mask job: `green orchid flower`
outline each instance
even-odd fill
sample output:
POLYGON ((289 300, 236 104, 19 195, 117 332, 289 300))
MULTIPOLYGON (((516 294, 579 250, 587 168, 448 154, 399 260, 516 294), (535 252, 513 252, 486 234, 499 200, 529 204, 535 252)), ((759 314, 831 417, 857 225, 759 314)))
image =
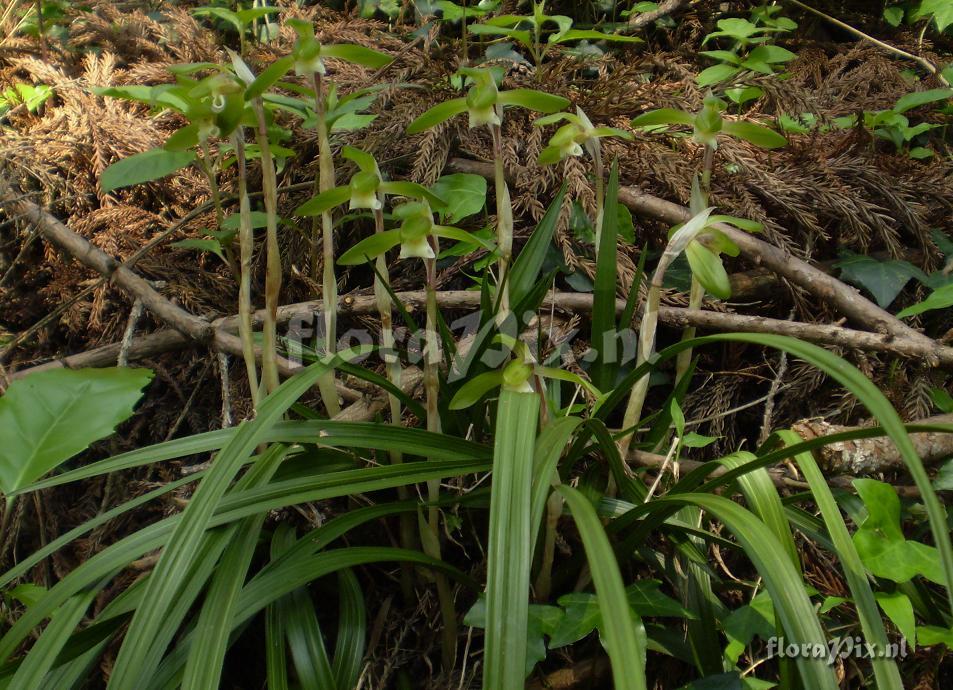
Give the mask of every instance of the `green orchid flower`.
POLYGON ((534 123, 538 127, 566 120, 567 124, 561 126, 551 138, 548 145, 540 154, 538 161, 541 166, 551 164, 572 156, 580 156, 587 150, 594 159, 599 155, 599 140, 608 137, 616 137, 627 140, 633 140, 631 133, 612 127, 596 127, 578 106, 575 114, 562 112, 538 118, 534 123))
POLYGON ((492 252, 495 248, 492 243, 457 228, 441 225, 434 222, 434 214, 427 197, 433 194, 429 194, 416 201, 411 201, 397 206, 393 212, 393 217, 401 222, 399 227, 367 237, 342 254, 337 263, 341 265, 356 265, 380 255, 400 245, 399 259, 419 258, 426 260, 432 260, 436 258, 435 246, 437 237, 480 246, 492 252))
POLYGON ((383 67, 391 61, 391 57, 383 53, 355 44, 339 44, 323 45, 317 39, 314 32, 314 25, 310 22, 298 19, 291 19, 286 22, 298 35, 292 51, 293 65, 295 72, 298 76, 307 76, 313 74, 326 75, 326 67, 323 60, 327 58, 338 59, 376 69, 383 67))
POLYGON ((603 397, 603 393, 589 382, 578 375, 561 369, 539 365, 525 344, 517 339, 503 334, 498 334, 493 341, 497 343, 501 343, 512 351, 513 357, 502 369, 481 373, 468 381, 456 392, 449 405, 449 409, 456 410, 465 409, 474 405, 493 390, 500 388, 505 391, 523 393, 534 393, 533 378, 560 380, 582 387, 598 401, 603 397))
POLYGON ((654 110, 634 118, 631 123, 633 127, 656 127, 672 125, 685 125, 693 128, 693 137, 696 142, 713 150, 717 148, 719 135, 725 135, 744 140, 759 147, 769 149, 778 148, 787 144, 786 138, 767 127, 749 122, 724 120, 722 114, 726 108, 725 102, 711 94, 704 99, 702 109, 696 114, 668 108, 654 110))
POLYGON ((530 89, 499 90, 492 72, 484 68, 463 68, 457 73, 468 78, 472 81, 466 96, 449 100, 432 107, 412 122, 406 131, 411 134, 418 133, 435 126, 460 113, 468 112, 470 128, 481 126, 500 126, 503 108, 507 106, 517 106, 544 113, 552 113, 560 110, 569 105, 569 101, 562 97, 530 89))
POLYGON ((421 185, 405 181, 384 181, 375 159, 369 154, 352 146, 344 146, 341 153, 343 157, 355 163, 359 169, 351 179, 348 185, 334 187, 313 197, 297 208, 295 214, 299 216, 316 216, 347 202, 349 210, 377 210, 382 208, 382 197, 386 195, 401 196, 418 199, 426 199, 433 207, 442 208, 446 206, 446 202, 440 197, 421 185))

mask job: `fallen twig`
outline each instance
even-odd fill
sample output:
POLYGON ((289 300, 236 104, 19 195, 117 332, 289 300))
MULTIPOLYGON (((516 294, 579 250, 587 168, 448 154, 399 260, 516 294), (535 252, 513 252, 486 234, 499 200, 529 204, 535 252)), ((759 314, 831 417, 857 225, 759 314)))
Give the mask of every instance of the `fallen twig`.
MULTIPOLYGON (((858 291, 785 251, 739 229, 719 223, 716 228, 738 246, 742 254, 755 265, 764 265, 819 298, 835 306, 848 318, 875 331, 918 344, 923 352, 922 356, 934 367, 939 363, 938 354, 939 345, 933 340, 903 323, 881 308, 864 298, 858 291)), ((689 209, 630 187, 620 187, 618 200, 635 213, 673 224, 686 222, 692 215, 689 209)), ((448 161, 447 168, 452 171, 473 173, 488 177, 492 176, 492 165, 484 162, 455 158, 448 161)))

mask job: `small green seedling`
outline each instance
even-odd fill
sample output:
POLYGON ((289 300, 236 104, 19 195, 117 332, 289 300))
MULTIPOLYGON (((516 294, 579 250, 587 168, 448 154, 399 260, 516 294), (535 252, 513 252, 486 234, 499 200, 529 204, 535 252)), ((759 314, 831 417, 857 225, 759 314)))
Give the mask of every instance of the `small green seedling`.
MULTIPOLYGON (((780 67, 797 56, 792 52, 769 43, 775 34, 794 30, 798 25, 791 20, 777 15, 781 8, 774 6, 763 6, 753 9, 749 20, 741 18, 728 18, 717 21, 718 30, 707 35, 703 41, 703 45, 715 39, 728 39, 731 43, 730 48, 704 51, 699 53, 713 59, 719 63, 702 71, 696 78, 698 85, 704 87, 723 82, 736 76, 746 70, 767 75, 774 75, 780 67)), ((762 95, 757 91, 742 92, 736 91, 730 98, 740 105, 744 101, 762 95)))
POLYGON ((470 34, 498 36, 517 41, 529 52, 537 68, 541 65, 551 47, 560 44, 583 40, 596 41, 600 40, 630 43, 640 43, 644 41, 636 37, 603 32, 593 29, 573 29, 573 18, 563 15, 549 15, 545 13, 545 1, 533 3, 533 13, 529 15, 503 15, 469 27, 470 34))

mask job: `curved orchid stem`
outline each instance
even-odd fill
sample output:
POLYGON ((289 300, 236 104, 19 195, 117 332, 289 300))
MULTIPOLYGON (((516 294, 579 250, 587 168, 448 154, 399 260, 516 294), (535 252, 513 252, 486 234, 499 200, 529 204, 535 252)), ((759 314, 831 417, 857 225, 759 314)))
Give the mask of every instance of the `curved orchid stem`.
POLYGON ((263 102, 260 98, 256 98, 253 105, 257 121, 256 139, 260 150, 262 174, 262 182, 266 215, 266 251, 265 312, 263 322, 262 373, 262 383, 265 394, 269 394, 278 388, 279 382, 277 363, 277 338, 276 323, 282 277, 281 263, 277 235, 277 186, 274 160, 271 153, 263 102))
MULTIPOLYGON (((494 161, 494 176, 497 217, 497 239, 499 255, 498 261, 500 294, 499 299, 500 309, 497 315, 498 323, 503 323, 509 315, 510 309, 509 291, 507 275, 512 256, 513 236, 513 224, 512 209, 509 191, 505 178, 505 172, 503 159, 501 125, 495 123, 491 128, 493 141, 494 161)), ((499 113, 503 114, 500 108, 499 113)))
POLYGON ((255 352, 251 300, 251 279, 254 242, 249 198, 247 192, 247 176, 244 137, 240 128, 232 135, 232 142, 236 155, 236 163, 238 171, 238 191, 240 207, 239 243, 240 248, 239 293, 239 334, 242 346, 242 352, 254 408, 257 411, 259 396, 259 385, 255 352))
MULTIPOLYGON (((320 213, 320 221, 316 218, 313 222, 311 243, 312 251, 312 267, 315 274, 319 256, 318 243, 318 235, 320 234, 322 247, 320 254, 323 266, 322 277, 322 298, 325 336, 324 347, 326 354, 331 355, 336 351, 336 334, 338 294, 334 263, 333 225, 331 210, 320 213), (317 228, 320 222, 320 233, 317 228)), ((315 110, 319 148, 319 173, 316 183, 316 192, 324 192, 334 187, 335 174, 329 139, 325 108, 325 102, 322 75, 317 72, 311 72, 311 81, 315 96, 315 110)), ((334 384, 335 375, 333 369, 329 371, 319 379, 317 384, 329 417, 337 416, 341 410, 334 384)))

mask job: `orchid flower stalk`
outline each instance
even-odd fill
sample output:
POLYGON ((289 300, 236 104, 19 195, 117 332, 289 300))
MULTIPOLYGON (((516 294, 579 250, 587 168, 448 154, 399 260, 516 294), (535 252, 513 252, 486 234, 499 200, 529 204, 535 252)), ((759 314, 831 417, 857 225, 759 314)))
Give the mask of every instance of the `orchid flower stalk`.
MULTIPOLYGON (((426 422, 428 431, 440 433, 441 425, 438 403, 439 389, 439 369, 444 360, 439 337, 436 287, 436 262, 439 251, 439 237, 481 245, 492 252, 494 246, 457 228, 435 224, 430 199, 436 199, 442 206, 443 200, 417 185, 404 182, 377 182, 377 192, 405 194, 413 190, 420 200, 404 203, 394 209, 392 216, 401 223, 397 229, 380 231, 354 245, 337 260, 340 265, 354 265, 380 256, 400 245, 399 259, 419 258, 423 261, 426 275, 426 318, 424 352, 424 375, 426 422)), ((365 159, 364 169, 354 177, 348 187, 335 188, 313 199, 298 212, 318 212, 327 204, 341 203, 349 197, 357 203, 364 199, 370 200, 370 177, 361 174, 369 171, 369 161, 365 159)), ((434 573, 443 620, 443 663, 448 668, 452 667, 456 643, 456 622, 451 590, 445 574, 434 573)), ((439 480, 428 481, 428 499, 431 503, 426 518, 420 517, 420 536, 424 552, 434 558, 441 558, 439 510, 436 504, 439 498, 439 480)), ((349 155, 361 165, 360 158, 369 154, 351 151, 349 155)))
POLYGON ((605 176, 600 139, 608 137, 616 137, 631 141, 632 135, 628 132, 614 127, 595 127, 582 109, 577 107, 575 113, 557 113, 539 118, 533 123, 538 126, 553 124, 564 120, 568 123, 561 126, 551 138, 548 145, 540 154, 538 160, 539 164, 546 165, 577 156, 582 156, 583 152, 588 152, 593 161, 593 175, 595 183, 596 216, 594 225, 595 231, 595 251, 598 256, 602 228, 605 199, 605 176))
POLYGON ((517 106, 544 113, 553 113, 570 105, 567 99, 542 92, 528 89, 519 89, 499 91, 496 78, 490 69, 462 68, 458 73, 470 80, 471 84, 465 97, 452 99, 434 106, 412 122, 406 131, 411 134, 424 131, 466 111, 468 115, 470 128, 485 126, 490 128, 493 140, 494 162, 494 180, 496 197, 498 282, 500 310, 496 318, 500 324, 507 318, 510 308, 507 275, 512 258, 513 234, 513 218, 509 190, 506 182, 503 157, 502 124, 505 106, 517 106))

